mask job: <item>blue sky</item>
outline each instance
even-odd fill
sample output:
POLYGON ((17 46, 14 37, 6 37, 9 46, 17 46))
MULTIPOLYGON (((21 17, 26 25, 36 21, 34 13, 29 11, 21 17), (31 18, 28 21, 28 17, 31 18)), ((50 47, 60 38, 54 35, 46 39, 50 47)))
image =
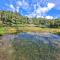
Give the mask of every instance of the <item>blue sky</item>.
POLYGON ((39 17, 44 18, 51 19, 56 18, 60 18, 60 4, 59 0, 0 0, 0 10, 7 10, 15 12, 19 12, 21 15, 30 17, 34 17, 41 18, 39 17))

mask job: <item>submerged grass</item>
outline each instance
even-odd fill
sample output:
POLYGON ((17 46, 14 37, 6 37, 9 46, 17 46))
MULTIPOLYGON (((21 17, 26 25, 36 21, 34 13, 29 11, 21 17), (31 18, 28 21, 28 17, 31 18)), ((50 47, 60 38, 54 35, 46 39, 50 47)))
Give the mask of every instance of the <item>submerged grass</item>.
POLYGON ((58 56, 60 53, 59 51, 60 47, 59 49, 54 47, 55 46, 51 46, 47 44, 45 44, 40 41, 39 41, 36 43, 32 41, 26 40, 27 41, 23 40, 13 40, 13 47, 15 50, 15 55, 16 55, 15 59, 17 60, 59 60, 60 58, 58 59, 56 58, 58 58, 57 54, 58 56), (58 54, 58 52, 59 52, 59 53, 58 54))

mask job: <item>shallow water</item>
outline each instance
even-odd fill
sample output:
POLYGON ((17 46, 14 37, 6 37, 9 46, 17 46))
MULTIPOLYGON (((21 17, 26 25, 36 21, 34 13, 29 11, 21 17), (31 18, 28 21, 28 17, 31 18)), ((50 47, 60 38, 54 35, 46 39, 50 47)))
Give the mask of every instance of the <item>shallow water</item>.
POLYGON ((21 33, 16 35, 15 39, 18 40, 30 40, 35 42, 40 41, 44 42, 45 43, 51 44, 56 42, 59 43, 60 43, 60 36, 58 35, 53 34, 49 33, 30 33, 24 32, 26 33, 21 33))
POLYGON ((20 33, 16 35, 8 35, 0 36, 0 39, 3 40, 15 40, 13 39, 20 40, 27 40, 36 41, 34 42, 39 41, 43 41, 41 42, 52 44, 52 42, 60 42, 60 36, 58 35, 53 34, 49 33, 34 33, 22 32, 24 33, 20 33))

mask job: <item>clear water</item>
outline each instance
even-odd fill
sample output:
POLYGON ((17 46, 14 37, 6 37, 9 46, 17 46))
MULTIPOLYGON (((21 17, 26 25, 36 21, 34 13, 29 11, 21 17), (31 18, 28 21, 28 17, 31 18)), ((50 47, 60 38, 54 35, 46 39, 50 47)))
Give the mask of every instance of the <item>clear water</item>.
POLYGON ((15 38, 17 40, 30 40, 36 42, 37 41, 41 41, 45 43, 51 44, 57 42, 59 43, 60 41, 60 36, 59 35, 55 35, 50 33, 28 33, 24 32, 26 33, 21 33, 16 35, 15 38))
POLYGON ((32 33, 22 32, 24 33, 20 33, 16 35, 7 35, 0 37, 0 39, 4 40, 3 39, 7 40, 5 39, 10 40, 14 40, 12 39, 21 40, 30 40, 35 42, 39 41, 43 41, 41 42, 47 43, 51 45, 51 44, 56 42, 60 43, 60 36, 59 35, 55 35, 50 33, 32 33))

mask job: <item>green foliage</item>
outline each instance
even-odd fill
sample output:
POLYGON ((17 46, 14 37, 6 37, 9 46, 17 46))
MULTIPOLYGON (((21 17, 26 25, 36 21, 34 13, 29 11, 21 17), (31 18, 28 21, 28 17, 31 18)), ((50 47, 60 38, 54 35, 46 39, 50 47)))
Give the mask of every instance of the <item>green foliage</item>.
POLYGON ((0 35, 2 35, 6 33, 5 28, 1 27, 0 28, 0 35))
POLYGON ((47 28, 45 27, 52 28, 60 28, 60 19, 51 19, 53 20, 42 18, 30 18, 22 16, 17 13, 15 13, 8 11, 0 11, 0 22, 3 22, 1 23, 0 23, 0 27, 1 25, 4 26, 11 26, 9 27, 13 26, 20 27, 21 23, 22 25, 27 24, 33 24, 38 27, 42 27, 47 28))

